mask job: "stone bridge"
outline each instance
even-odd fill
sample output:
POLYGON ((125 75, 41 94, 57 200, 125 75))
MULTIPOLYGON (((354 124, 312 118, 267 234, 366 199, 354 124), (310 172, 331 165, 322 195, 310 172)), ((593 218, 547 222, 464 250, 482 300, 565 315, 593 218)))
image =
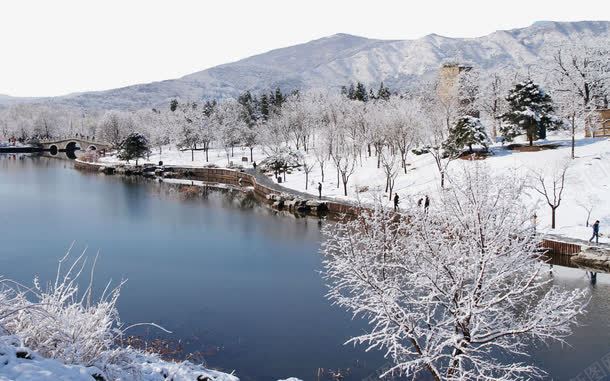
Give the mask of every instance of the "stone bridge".
POLYGON ((105 152, 111 148, 110 144, 100 141, 91 140, 80 138, 65 138, 61 139, 52 139, 39 141, 44 151, 48 151, 51 156, 55 156, 60 152, 65 152, 69 158, 75 158, 75 151, 96 151, 105 152))

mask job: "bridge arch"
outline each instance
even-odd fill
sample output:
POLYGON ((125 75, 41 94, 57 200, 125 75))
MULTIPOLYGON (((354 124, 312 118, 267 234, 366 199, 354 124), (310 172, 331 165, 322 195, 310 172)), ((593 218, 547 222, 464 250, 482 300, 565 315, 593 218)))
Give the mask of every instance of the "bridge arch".
POLYGON ((75 141, 69 141, 65 146, 65 152, 66 156, 70 159, 76 159, 76 151, 80 149, 80 147, 76 144, 79 144, 75 141))
POLYGON ((58 154, 59 150, 57 146, 57 145, 54 144, 49 147, 49 152, 52 156, 56 156, 58 154))
POLYGON ((96 151, 97 149, 98 148, 94 145, 90 145, 87 147, 87 151, 96 151))

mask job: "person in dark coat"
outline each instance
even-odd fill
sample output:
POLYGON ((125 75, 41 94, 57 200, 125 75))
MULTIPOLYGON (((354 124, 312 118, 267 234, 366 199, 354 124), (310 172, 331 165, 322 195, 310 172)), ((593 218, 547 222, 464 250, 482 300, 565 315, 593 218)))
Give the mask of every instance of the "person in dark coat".
POLYGON ((593 232, 592 236, 589 241, 591 243, 594 237, 596 239, 596 243, 599 243, 599 229, 600 221, 598 220, 596 220, 594 224, 592 226, 593 232))
POLYGON ((322 184, 320 181, 318 184, 319 199, 321 199, 322 195, 322 184))
POLYGON ((426 194, 424 204, 424 209, 427 211, 430 204, 430 201, 428 196, 426 194))
POLYGON ((398 211, 399 197, 399 196, 396 192, 395 194, 393 202, 394 200, 394 211, 398 211))
POLYGON ((256 170, 257 165, 256 161, 253 161, 252 166, 253 164, 253 169, 256 170))

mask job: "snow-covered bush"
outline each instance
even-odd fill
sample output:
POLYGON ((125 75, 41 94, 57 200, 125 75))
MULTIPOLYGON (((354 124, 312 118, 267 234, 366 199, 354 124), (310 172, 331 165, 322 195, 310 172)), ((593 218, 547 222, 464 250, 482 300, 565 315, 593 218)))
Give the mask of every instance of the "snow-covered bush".
MULTIPOLYGON (((7 279, 0 279, 0 344, 4 346, 23 347, 35 352, 36 356, 27 356, 30 360, 52 359, 68 366, 77 366, 94 369, 103 380, 163 380, 168 375, 184 375, 173 380, 196 380, 198 376, 206 377, 213 373, 221 380, 236 381, 234 377, 217 372, 213 372, 187 362, 180 364, 163 362, 155 353, 146 353, 130 347, 121 346, 122 339, 126 331, 134 325, 126 327, 121 321, 116 305, 123 282, 112 288, 109 282, 99 297, 94 297, 93 278, 97 256, 89 268, 84 253, 71 261, 69 252, 60 260, 55 281, 42 285, 36 277, 31 288, 7 279), (88 275, 90 279, 82 292, 82 279, 88 275)), ((0 375, 4 371, 0 363, 0 375)))

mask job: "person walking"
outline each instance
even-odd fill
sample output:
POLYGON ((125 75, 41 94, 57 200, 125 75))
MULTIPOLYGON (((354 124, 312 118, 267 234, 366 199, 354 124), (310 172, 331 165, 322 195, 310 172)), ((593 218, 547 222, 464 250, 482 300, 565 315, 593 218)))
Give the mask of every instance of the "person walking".
POLYGON ((596 220, 594 224, 592 226, 593 232, 592 236, 589 240, 591 243, 594 237, 596 239, 596 243, 599 243, 599 229, 600 221, 598 220, 596 220))
POLYGON ((257 166, 257 165, 256 161, 253 161, 252 165, 254 170, 256 170, 257 166))
POLYGON ((320 181, 318 184, 319 199, 321 199, 322 195, 322 184, 320 181))
POLYGON ((394 211, 398 211, 399 197, 399 196, 396 192, 395 194, 393 202, 394 200, 394 211))
POLYGON ((427 195, 425 196, 424 207, 424 208, 427 213, 430 203, 429 197, 427 195))

